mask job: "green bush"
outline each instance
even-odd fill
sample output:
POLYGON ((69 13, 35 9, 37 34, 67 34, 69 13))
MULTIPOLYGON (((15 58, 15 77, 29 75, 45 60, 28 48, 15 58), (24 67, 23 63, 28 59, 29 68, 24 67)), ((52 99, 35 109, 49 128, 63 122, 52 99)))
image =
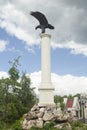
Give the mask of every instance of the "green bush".
POLYGON ((80 122, 79 120, 71 124, 72 128, 72 130, 78 130, 79 129, 80 130, 82 127, 82 130, 85 130, 83 129, 84 125, 81 121, 80 122))
POLYGON ((6 123, 5 123, 1 121, 0 122, 0 130, 5 130, 7 126, 6 123))
POLYGON ((44 130, 41 128, 31 127, 29 130, 44 130))
POLYGON ((12 126, 11 130, 22 130, 22 125, 20 121, 19 120, 15 122, 12 126))
MULTIPOLYGON (((44 125, 44 130, 49 130, 53 129, 53 128, 55 124, 54 122, 49 122, 44 125)), ((55 129, 54 128, 54 130, 55 130, 55 129)))

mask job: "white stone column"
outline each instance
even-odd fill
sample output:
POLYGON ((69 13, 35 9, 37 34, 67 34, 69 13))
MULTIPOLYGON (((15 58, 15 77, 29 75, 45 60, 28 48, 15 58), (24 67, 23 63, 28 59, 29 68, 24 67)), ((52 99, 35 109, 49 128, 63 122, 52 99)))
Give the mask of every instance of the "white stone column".
POLYGON ((51 49, 50 45, 51 47, 50 42, 51 36, 49 34, 45 34, 43 33, 40 35, 41 39, 41 82, 39 88, 38 87, 39 93, 39 105, 54 105, 54 88, 51 81, 51 58, 50 49, 51 49))
POLYGON ((50 40, 51 36, 47 34, 42 34, 40 35, 41 39, 41 71, 42 69, 41 81, 45 83, 51 82, 51 76, 50 63, 50 40))

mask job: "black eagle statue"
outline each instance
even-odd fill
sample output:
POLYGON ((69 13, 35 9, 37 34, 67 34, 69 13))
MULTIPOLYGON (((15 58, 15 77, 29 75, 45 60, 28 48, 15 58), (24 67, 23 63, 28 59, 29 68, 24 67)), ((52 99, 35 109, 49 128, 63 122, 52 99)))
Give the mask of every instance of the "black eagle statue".
POLYGON ((45 33, 45 30, 46 28, 53 29, 55 28, 50 24, 48 22, 45 16, 45 15, 40 12, 36 11, 36 12, 31 11, 30 14, 31 15, 37 19, 39 21, 40 25, 36 26, 35 29, 36 29, 40 28, 42 31, 42 33, 45 33))

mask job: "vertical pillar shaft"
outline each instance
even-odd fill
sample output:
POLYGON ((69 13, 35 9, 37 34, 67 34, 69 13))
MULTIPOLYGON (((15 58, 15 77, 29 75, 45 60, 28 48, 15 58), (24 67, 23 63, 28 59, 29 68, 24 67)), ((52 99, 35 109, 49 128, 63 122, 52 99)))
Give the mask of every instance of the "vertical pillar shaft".
POLYGON ((51 81, 51 60, 50 56, 51 58, 50 49, 51 48, 50 45, 51 47, 50 42, 51 36, 49 34, 45 34, 43 33, 40 35, 41 39, 41 82, 39 88, 38 87, 39 93, 39 103, 40 107, 42 105, 54 105, 54 88, 51 81))
POLYGON ((50 40, 51 36, 47 34, 42 34, 40 35, 41 39, 41 67, 42 73, 41 78, 42 76, 41 81, 45 83, 51 82, 51 68, 50 61, 51 63, 50 58, 50 40))

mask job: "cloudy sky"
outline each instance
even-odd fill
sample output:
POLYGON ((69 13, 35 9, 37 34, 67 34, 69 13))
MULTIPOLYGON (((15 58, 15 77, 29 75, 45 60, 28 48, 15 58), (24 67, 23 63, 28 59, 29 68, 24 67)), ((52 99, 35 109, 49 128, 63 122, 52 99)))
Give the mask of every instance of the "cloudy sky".
MULTIPOLYGON (((29 11, 39 11, 45 14, 48 20, 55 28, 55 30, 46 30, 46 34, 47 33, 51 34, 52 38, 51 39, 51 64, 52 80, 53 84, 55 87, 55 94, 63 95, 68 94, 74 94, 84 92, 86 92, 87 88, 87 0, 49 0, 51 1, 43 0, 37 0, 39 1, 33 0, 1 0, 0 3, 0 77, 6 77, 9 67, 8 61, 12 61, 19 56, 21 56, 20 62, 21 66, 20 67, 20 71, 25 71, 30 75, 32 83, 32 87, 33 86, 37 88, 40 82, 41 78, 41 63, 40 65, 41 59, 40 34, 41 30, 38 29, 37 32, 34 28, 38 25, 38 21, 32 17, 29 13, 31 12, 29 11)), ((38 91, 36 88, 36 92, 38 93, 38 91)))

